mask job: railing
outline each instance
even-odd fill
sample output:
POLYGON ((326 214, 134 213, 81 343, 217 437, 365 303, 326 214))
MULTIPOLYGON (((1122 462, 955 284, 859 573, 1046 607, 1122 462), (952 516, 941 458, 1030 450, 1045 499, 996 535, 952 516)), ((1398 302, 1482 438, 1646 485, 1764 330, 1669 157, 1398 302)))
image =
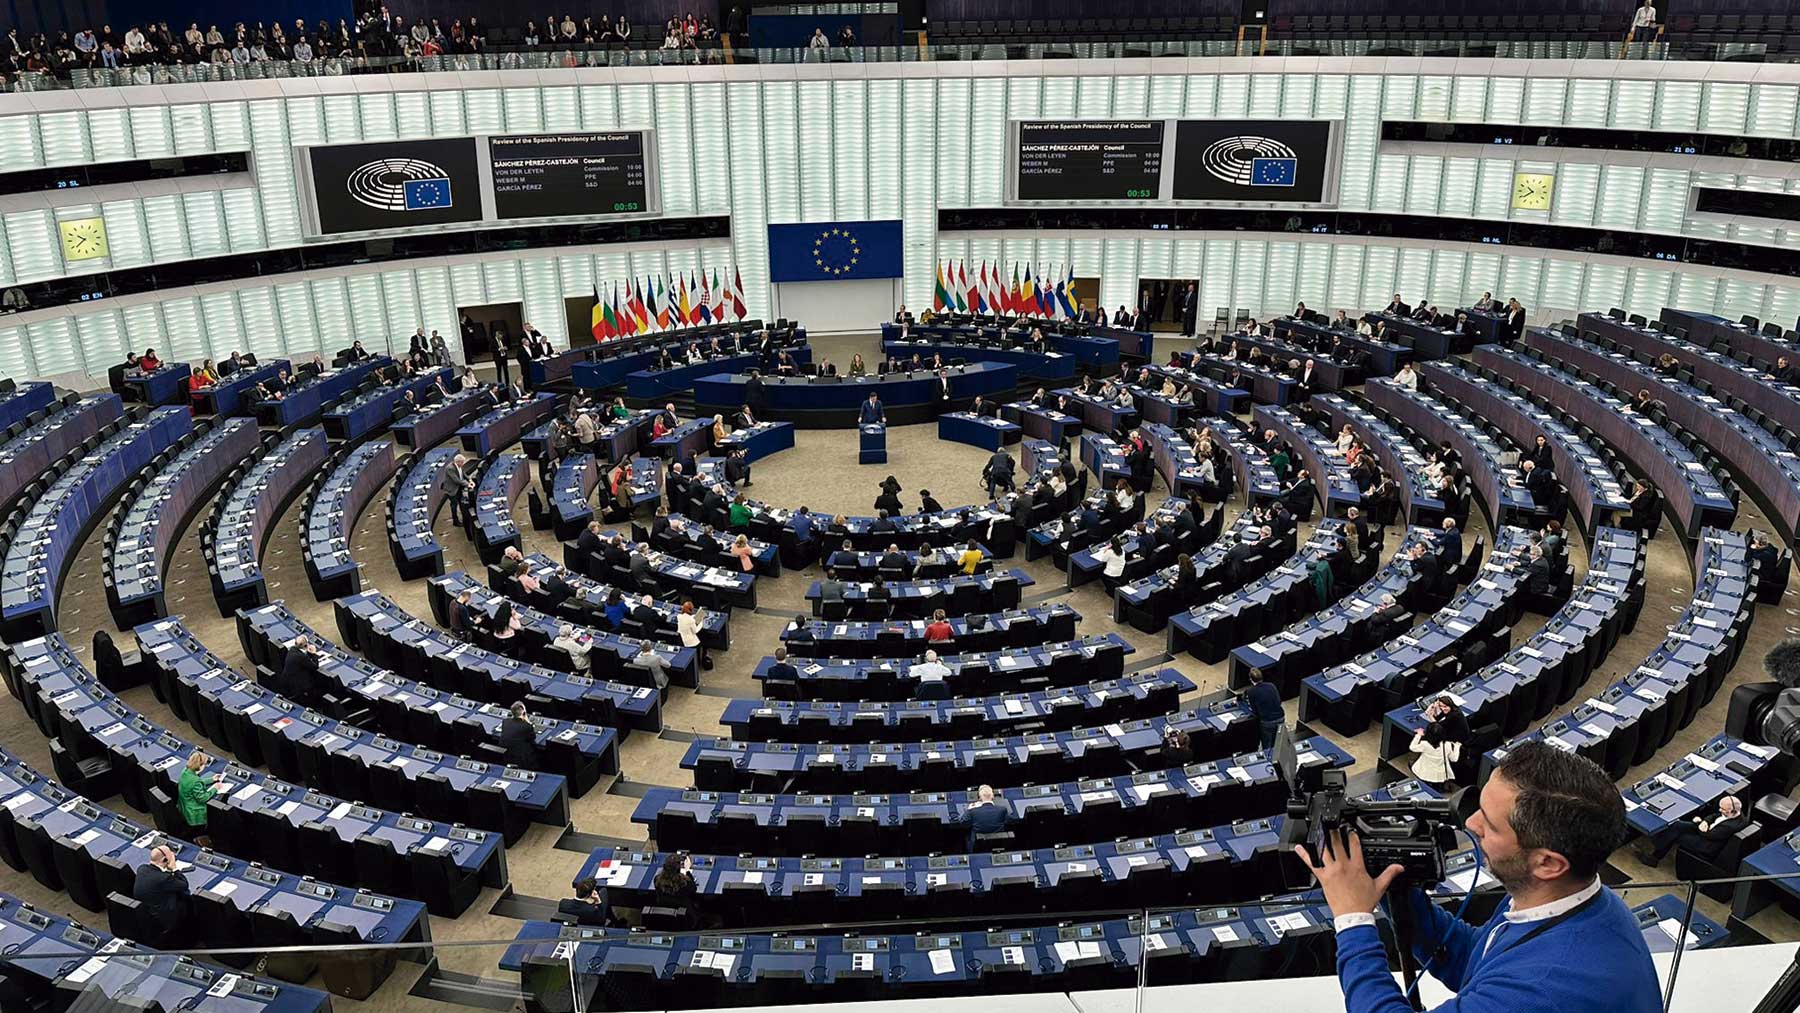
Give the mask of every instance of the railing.
POLYGON ((541 48, 423 57, 366 57, 238 63, 169 64, 72 70, 67 76, 25 72, 6 79, 7 90, 28 91, 414 72, 742 64, 864 63, 1087 58, 1357 56, 1469 57, 1507 59, 1603 59, 1790 62, 1800 60, 1800 50, 1773 48, 1764 43, 1699 43, 1666 36, 1616 41, 1300 38, 1266 38, 1257 30, 1236 38, 1122 42, 1010 42, 811 48, 709 48, 673 50, 605 47, 541 48))
MULTIPOLYGON (((1330 916, 1316 891, 1275 900, 1167 908, 1136 908, 906 921, 851 921, 772 928, 708 928, 577 939, 501 939, 161 951, 190 958, 210 975, 242 972, 283 988, 282 976, 303 978, 312 989, 337 991, 384 982, 371 998, 378 1003, 395 989, 494 1009, 523 997, 526 1010, 554 1013, 887 999, 920 994, 908 986, 929 982, 936 996, 968 995, 969 1008, 995 992, 1059 992, 1086 989, 1135 989, 1138 1009, 1146 1008, 1146 988, 1250 977, 1332 975, 1330 916), (999 954, 955 950, 954 969, 934 961, 927 972, 927 951, 946 944, 927 939, 1028 928, 1039 930, 1023 947, 1024 964, 997 978, 981 974, 979 964, 995 965, 999 954), (1268 951, 1260 958, 1237 947, 1229 958, 1209 962, 1193 943, 1198 939, 1252 943, 1268 951), (621 972, 602 960, 604 939, 635 938, 641 948, 621 972), (1235 935, 1206 927, 1233 923, 1220 913, 1246 910, 1235 935), (1298 915, 1306 922, 1271 930, 1266 918, 1298 915), (906 942, 889 950, 868 946, 867 941, 889 937, 906 942), (697 949, 722 955, 720 966, 694 960, 697 949), (667 959, 652 966, 646 951, 667 950, 667 959), (781 962, 773 975, 758 957, 781 962), (860 942, 853 949, 839 945, 836 936, 860 942), (850 953, 874 954, 854 965, 850 953), (787 949, 770 954, 779 939, 787 949), (1080 952, 1068 943, 1092 944, 1080 952)), ((1704 897, 1703 890, 1800 878, 1796 875, 1632 882, 1611 888, 1635 911, 1661 971, 1665 1011, 1677 1000, 1691 1010, 1719 981, 1704 967, 1696 969, 1689 950, 1726 945, 1724 907, 1704 897)), ((49 982, 73 1011, 114 1009, 98 989, 126 975, 109 973, 106 962, 122 960, 133 947, 76 945, 63 940, 42 939, 20 953, 21 983, 49 982)), ((1480 925, 1500 896, 1490 884, 1476 893, 1440 895, 1440 903, 1480 925)), ((1753 995, 1772 984, 1791 954, 1778 950, 1757 955, 1767 979, 1740 984, 1735 995, 1753 995)), ((508 916, 542 922, 554 905, 515 896, 508 916)), ((1341 1008, 1336 984, 1318 981, 1320 1009, 1341 1008)), ((1431 1007, 1443 990, 1427 977, 1420 991, 1431 1007)), ((302 990, 280 1009, 303 1010, 313 994, 302 990)), ((1751 1006, 1714 1001, 1714 1013, 1736 1013, 1751 1006)), ((1393 956, 1392 923, 1383 918, 1382 933, 1393 956)), ((157 991, 179 1002, 178 988, 157 991)), ((160 974, 175 962, 158 957, 160 974)), ((854 919, 854 901, 843 908, 854 919)))

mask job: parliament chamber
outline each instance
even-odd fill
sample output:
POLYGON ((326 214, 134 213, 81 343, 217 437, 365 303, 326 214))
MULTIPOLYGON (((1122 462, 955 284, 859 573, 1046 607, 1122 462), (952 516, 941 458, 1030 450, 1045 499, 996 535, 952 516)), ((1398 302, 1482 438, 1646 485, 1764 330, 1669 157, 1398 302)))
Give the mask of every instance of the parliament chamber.
MULTIPOLYGON (((1596 879, 1626 905, 1677 1010, 1750 1010, 1800 942, 1800 768, 1763 701, 1800 629, 1791 578, 1800 510, 1800 69, 1789 41, 1800 13, 1749 0, 1698 13, 1613 0, 1534 0, 1516 14, 1391 2, 972 6, 959 0, 688 10, 652 0, 540 41, 517 10, 307 2, 294 34, 320 53, 263 58, 147 34, 44 62, 35 33, 80 32, 92 11, 30 12, 0 85, 0 768, 0 1009, 25 1011, 692 1010, 915 1001, 1024 1010, 1367 1008, 1338 990, 1341 915, 1294 848, 1310 793, 1339 785, 1344 805, 1446 820, 1422 903, 1473 925, 1496 917, 1512 883, 1460 826, 1512 756, 1551 750, 1593 761, 1625 816, 1596 879)), ((1395 972, 1401 918, 1373 915, 1395 972)))

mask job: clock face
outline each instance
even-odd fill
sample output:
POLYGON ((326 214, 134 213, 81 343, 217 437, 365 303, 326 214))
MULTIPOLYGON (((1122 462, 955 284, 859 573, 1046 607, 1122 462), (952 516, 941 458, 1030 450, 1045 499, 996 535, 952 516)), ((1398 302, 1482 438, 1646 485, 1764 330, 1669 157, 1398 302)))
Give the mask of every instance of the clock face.
POLYGON ((59 221, 59 228, 65 261, 81 261, 105 257, 109 254, 104 219, 96 217, 84 219, 59 221))
POLYGON ((1530 210, 1549 210, 1555 176, 1549 174, 1527 173, 1515 173, 1512 203, 1513 209, 1530 210))

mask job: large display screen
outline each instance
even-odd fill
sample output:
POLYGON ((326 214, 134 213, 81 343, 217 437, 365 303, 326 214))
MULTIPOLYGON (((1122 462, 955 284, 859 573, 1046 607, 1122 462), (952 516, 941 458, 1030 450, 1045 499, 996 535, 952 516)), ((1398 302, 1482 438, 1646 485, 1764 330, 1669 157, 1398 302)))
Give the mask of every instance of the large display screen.
POLYGON ((480 221, 484 217, 475 138, 408 140, 313 147, 306 151, 319 232, 326 234, 395 229, 480 221))
POLYGON ((1096 121, 1013 121, 1006 198, 1018 203, 1209 204, 1333 205, 1336 199, 1339 127, 1336 121, 1159 119, 1096 121))
POLYGON ((303 182, 307 227, 313 235, 413 230, 423 226, 580 217, 650 215, 660 211, 652 135, 644 130, 472 136, 305 147, 296 150, 296 170, 303 182))
POLYGON ((1326 203, 1332 158, 1332 123, 1324 121, 1248 120, 1186 120, 1177 122, 1174 159, 1177 169, 1171 198, 1177 201, 1221 201, 1267 203, 1326 203))
POLYGON ((1161 194, 1166 121, 1017 122, 1016 148, 1017 152, 1016 199, 1026 201, 1113 201, 1156 200, 1161 194))
POLYGON ((639 132, 549 134, 489 137, 487 146, 491 165, 495 217, 506 219, 642 212, 649 209, 644 134, 639 132))

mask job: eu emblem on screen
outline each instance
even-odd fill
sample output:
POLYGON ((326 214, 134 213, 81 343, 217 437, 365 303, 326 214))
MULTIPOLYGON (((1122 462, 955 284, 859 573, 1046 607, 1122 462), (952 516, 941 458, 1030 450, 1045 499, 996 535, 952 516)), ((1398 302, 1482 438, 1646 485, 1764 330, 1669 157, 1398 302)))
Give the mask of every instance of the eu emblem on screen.
POLYGON ((1251 160, 1251 186, 1277 186, 1290 187, 1296 184, 1298 158, 1270 157, 1258 157, 1251 160))
POLYGON ((815 266, 822 272, 834 276, 841 276, 854 270, 862 253, 861 245, 850 229, 830 228, 820 230, 813 244, 815 266))
POLYGON ((446 177, 407 180, 403 185, 405 206, 406 210, 417 210, 452 207, 452 202, 450 180, 446 177))

